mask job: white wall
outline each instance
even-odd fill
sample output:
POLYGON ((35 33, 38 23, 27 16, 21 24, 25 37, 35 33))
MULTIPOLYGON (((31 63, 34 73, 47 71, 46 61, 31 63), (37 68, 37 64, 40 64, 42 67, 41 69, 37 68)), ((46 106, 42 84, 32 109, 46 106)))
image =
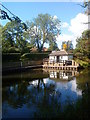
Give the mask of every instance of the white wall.
POLYGON ((49 56, 49 62, 56 62, 57 59, 56 56, 49 56))
MULTIPOLYGON (((53 63, 51 62, 57 62, 57 56, 49 56, 49 62, 53 63)), ((68 56, 59 56, 59 60, 68 60, 68 56)))
POLYGON ((68 56, 60 56, 59 59, 62 60, 68 60, 68 56))

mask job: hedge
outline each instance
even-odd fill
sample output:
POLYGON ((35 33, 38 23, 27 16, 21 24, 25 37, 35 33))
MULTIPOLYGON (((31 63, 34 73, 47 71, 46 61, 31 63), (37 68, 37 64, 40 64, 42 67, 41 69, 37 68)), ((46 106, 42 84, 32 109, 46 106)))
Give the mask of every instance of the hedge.
POLYGON ((21 54, 19 53, 3 53, 2 56, 2 62, 8 62, 15 61, 13 62, 17 61, 20 61, 21 54))
POLYGON ((22 55, 21 58, 23 60, 43 60, 43 59, 48 57, 49 53, 26 53, 22 55))
POLYGON ((2 62, 16 62, 22 60, 23 61, 27 60, 36 61, 43 60, 43 59, 48 57, 49 55, 48 51, 47 53, 26 53, 22 55, 20 54, 22 53, 3 53, 2 56, 2 62))

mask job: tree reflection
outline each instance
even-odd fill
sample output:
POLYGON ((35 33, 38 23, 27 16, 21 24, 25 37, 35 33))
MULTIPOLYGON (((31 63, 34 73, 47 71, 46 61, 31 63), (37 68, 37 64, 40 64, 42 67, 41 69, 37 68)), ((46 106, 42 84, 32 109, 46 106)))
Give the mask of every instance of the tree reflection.
POLYGON ((84 70, 82 71, 81 71, 79 75, 76 77, 77 83, 77 89, 83 90, 82 91, 82 98, 77 100, 75 104, 74 105, 70 103, 66 106, 65 107, 63 114, 64 116, 65 114, 67 119, 71 119, 71 115, 75 117, 73 118, 76 119, 83 120, 81 119, 85 120, 89 120, 90 118, 90 71, 88 70, 84 70))
MULTIPOLYGON (((88 113, 89 115, 90 97, 90 89, 89 73, 85 72, 84 73, 80 73, 80 75, 78 75, 76 81, 73 80, 69 81, 67 79, 67 83, 69 82, 71 86, 68 87, 72 87, 68 90, 72 90, 70 89, 73 88, 73 93, 78 92, 74 90, 79 90, 82 91, 82 98, 78 98, 74 103, 70 101, 71 100, 67 98, 67 100, 70 102, 66 102, 69 104, 65 104, 63 111, 62 109, 62 105, 61 98, 63 95, 61 92, 56 89, 57 88, 57 81, 48 79, 40 78, 36 79, 38 80, 28 81, 22 81, 17 83, 11 84, 8 86, 4 86, 3 89, 3 102, 3 107, 6 102, 7 103, 9 107, 14 108, 12 109, 24 108, 24 106, 25 104, 30 112, 31 109, 33 104, 35 106, 36 112, 33 112, 35 118, 56 118, 64 117, 64 119, 72 119, 72 117, 73 115, 75 119, 79 118, 80 119, 84 119, 89 118, 88 113), (74 88, 75 86, 75 89, 74 88)), ((69 74, 71 77, 71 73, 67 73, 63 73, 65 79, 69 74)), ((4 106, 3 109, 3 111, 4 113, 8 111, 8 107, 7 110, 4 106), (5 109, 6 111, 4 111, 5 109)), ((61 73, 59 72, 56 76, 60 77, 61 73)), ((73 95, 71 91, 69 91, 72 95, 73 95)), ((59 82, 62 82, 60 79, 59 82)), ((61 87, 63 87, 62 86, 58 86, 61 87)), ((65 86, 65 81, 64 84, 65 86)), ((59 85, 60 85, 60 83, 58 84, 59 85)), ((56 75, 56 73, 54 74, 56 75)), ((63 85, 62 83, 61 85, 63 85)))
POLYGON ((37 106, 39 107, 39 110, 36 114, 35 112, 35 117, 38 118, 43 118, 43 117, 47 118, 51 117, 49 118, 54 117, 56 117, 56 115, 59 111, 60 113, 61 108, 60 101, 58 101, 59 98, 61 94, 55 90, 56 86, 56 84, 55 83, 51 83, 48 85, 47 83, 45 84, 43 79, 39 79, 38 82, 37 89, 38 87, 38 98, 39 98, 37 102, 37 98, 36 100, 37 97, 34 97, 36 101, 37 106), (44 88, 41 87, 41 84, 43 84, 44 88), (42 90, 39 89, 43 89, 43 93, 42 95, 42 90))
POLYGON ((24 104, 28 102, 30 96, 29 95, 29 90, 28 92, 27 87, 28 83, 22 83, 18 84, 8 87, 5 89, 4 88, 3 95, 2 99, 3 97, 3 102, 7 101, 9 105, 10 105, 14 108, 22 107, 23 105, 24 104))
MULTIPOLYGON (((55 109, 58 108, 60 103, 58 103, 58 99, 60 96, 60 94, 59 93, 55 91, 55 85, 57 84, 53 83, 50 83, 48 86, 48 83, 44 83, 44 80, 42 79, 40 79, 38 80, 37 81, 38 84, 34 86, 34 83, 33 85, 27 82, 23 82, 19 84, 14 85, 9 87, 4 88, 3 93, 3 105, 4 103, 4 102, 8 102, 8 105, 12 106, 11 107, 16 109, 19 108, 23 107, 24 104, 26 104, 28 108, 33 104, 37 106, 39 108, 39 112, 43 114, 41 115, 48 114, 52 113, 53 116, 53 110, 55 113, 54 107, 55 109)), ((40 114, 38 113, 37 113, 38 115, 40 114)))

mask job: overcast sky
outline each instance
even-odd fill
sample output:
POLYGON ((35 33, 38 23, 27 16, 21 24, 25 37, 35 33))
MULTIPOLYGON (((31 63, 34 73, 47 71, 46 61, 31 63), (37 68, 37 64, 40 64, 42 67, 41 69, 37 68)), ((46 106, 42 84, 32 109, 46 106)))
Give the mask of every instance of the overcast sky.
MULTIPOLYGON (((81 36, 82 32, 88 28, 87 24, 82 24, 88 21, 88 17, 84 14, 84 8, 83 8, 78 5, 80 3, 78 2, 41 2, 43 3, 39 2, 3 2, 2 4, 5 6, 13 13, 17 16, 21 17, 19 18, 21 19, 25 22, 27 20, 28 20, 32 21, 33 19, 33 18, 37 17, 37 15, 41 13, 43 14, 48 13, 56 18, 58 18, 61 22, 61 33, 57 38, 58 47, 61 48, 61 45, 62 41, 72 40, 72 42, 74 46, 75 49, 76 42, 76 38, 81 36)), ((4 25, 9 21, 7 20, 3 20, 2 23, 4 25)), ((8 13, 9 14, 12 18, 12 15, 8 13)), ((70 0, 72 1, 74 0, 70 0)), ((80 4, 82 4, 81 2, 80 4)), ((3 10, 5 10, 4 8, 3 10)))

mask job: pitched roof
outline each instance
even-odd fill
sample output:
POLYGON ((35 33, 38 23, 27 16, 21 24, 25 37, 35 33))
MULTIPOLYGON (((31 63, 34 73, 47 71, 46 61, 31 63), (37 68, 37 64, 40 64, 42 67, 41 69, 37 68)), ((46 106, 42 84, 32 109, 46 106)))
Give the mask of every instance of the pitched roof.
POLYGON ((62 50, 58 51, 52 51, 52 53, 48 55, 51 56, 57 56, 64 55, 68 55, 68 54, 65 50, 62 50))

